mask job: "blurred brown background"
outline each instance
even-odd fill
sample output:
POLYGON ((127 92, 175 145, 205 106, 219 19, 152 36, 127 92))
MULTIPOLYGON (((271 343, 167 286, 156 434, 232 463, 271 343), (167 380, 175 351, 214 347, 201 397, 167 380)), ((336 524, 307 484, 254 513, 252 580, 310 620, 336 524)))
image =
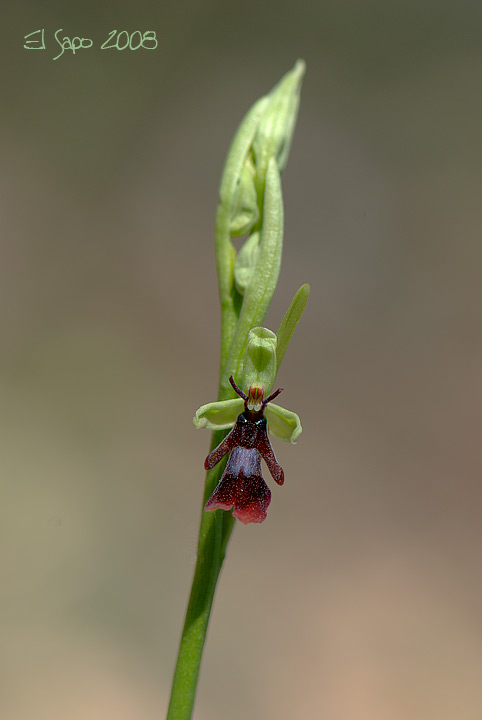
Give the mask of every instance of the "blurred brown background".
POLYGON ((482 709, 481 451, 481 359, 482 6, 478 3, 329 0, 323 3, 122 2, 4 4, 1 21, 1 300, 0 717, 5 720, 147 720, 163 717, 193 568, 208 436, 192 427, 194 409, 216 396, 219 324, 212 230, 219 178, 228 144, 245 111, 301 57, 308 62, 298 125, 284 181, 286 226, 282 275, 266 324, 275 330, 296 288, 307 280, 313 288, 310 303, 279 375, 285 406, 300 412, 305 430, 296 448, 273 442, 287 479, 284 488, 275 488, 267 523, 236 528, 217 594, 197 699, 196 719, 480 720, 482 709), (112 30, 156 30, 160 47, 154 52, 98 49, 112 30), (94 48, 59 58, 53 34, 60 27, 63 35, 92 37, 94 48), (46 51, 24 51, 24 35, 45 27, 46 51))

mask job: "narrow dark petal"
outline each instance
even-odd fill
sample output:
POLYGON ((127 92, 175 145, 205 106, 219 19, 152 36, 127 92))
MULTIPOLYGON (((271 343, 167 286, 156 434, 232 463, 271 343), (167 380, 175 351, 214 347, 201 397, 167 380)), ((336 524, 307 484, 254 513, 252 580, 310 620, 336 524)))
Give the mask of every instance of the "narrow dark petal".
POLYGON ((263 403, 263 408, 270 402, 278 396, 283 390, 283 388, 278 388, 278 389, 266 398, 263 403))
POLYGON ((235 391, 242 399, 246 401, 248 400, 248 396, 237 386, 232 375, 229 377, 229 381, 235 391))
POLYGON ((270 503, 271 497, 271 493, 263 478, 260 476, 256 477, 243 478, 238 485, 237 491, 237 495, 232 515, 245 524, 263 522, 267 516, 267 509, 270 503))

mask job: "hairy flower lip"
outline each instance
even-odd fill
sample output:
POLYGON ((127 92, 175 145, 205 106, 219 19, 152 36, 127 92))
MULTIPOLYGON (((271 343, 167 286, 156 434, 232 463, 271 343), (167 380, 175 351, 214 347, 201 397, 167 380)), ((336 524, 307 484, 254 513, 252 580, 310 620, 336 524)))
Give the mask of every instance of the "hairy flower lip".
POLYGON ((271 498, 271 493, 261 474, 260 456, 257 450, 238 447, 231 452, 226 469, 218 485, 205 506, 206 511, 221 509, 227 511, 233 509, 233 516, 245 524, 263 522, 267 516, 267 511, 271 498))

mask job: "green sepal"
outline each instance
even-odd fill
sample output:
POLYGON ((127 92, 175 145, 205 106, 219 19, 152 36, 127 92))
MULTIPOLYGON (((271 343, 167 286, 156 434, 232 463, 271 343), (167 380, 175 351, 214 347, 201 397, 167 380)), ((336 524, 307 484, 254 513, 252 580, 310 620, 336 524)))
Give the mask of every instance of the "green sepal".
POLYGON ((263 327, 256 327, 249 331, 245 358, 243 368, 243 380, 242 385, 247 393, 252 383, 260 383, 264 386, 266 395, 270 392, 276 377, 277 367, 276 349, 277 347, 277 338, 275 333, 268 329, 263 327))
POLYGON ((198 428, 202 428, 210 430, 222 430, 230 428, 235 424, 237 418, 242 412, 244 408, 244 400, 239 397, 234 399, 209 403, 202 406, 197 410, 193 420, 194 425, 198 428))
POLYGON ((299 416, 295 413, 280 406, 274 403, 268 403, 264 410, 264 414, 268 422, 269 431, 278 438, 286 442, 295 444, 302 431, 302 428, 299 416))

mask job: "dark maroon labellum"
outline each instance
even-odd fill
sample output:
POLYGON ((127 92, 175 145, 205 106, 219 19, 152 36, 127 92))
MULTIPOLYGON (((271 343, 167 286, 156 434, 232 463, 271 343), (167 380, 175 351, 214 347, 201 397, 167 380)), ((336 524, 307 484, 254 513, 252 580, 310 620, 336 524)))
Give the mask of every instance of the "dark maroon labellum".
POLYGON ((228 452, 229 457, 224 473, 214 492, 205 506, 205 510, 233 510, 233 516, 246 524, 252 522, 262 522, 267 517, 267 510, 271 497, 271 493, 261 474, 261 457, 264 459, 274 480, 281 486, 284 481, 284 473, 275 456, 268 437, 266 420, 263 414, 265 406, 281 392, 281 388, 265 399, 263 385, 251 385, 248 396, 238 388, 231 375, 229 379, 234 389, 245 401, 245 411, 239 415, 233 428, 223 440, 207 457, 204 464, 206 470, 212 469, 228 452))

